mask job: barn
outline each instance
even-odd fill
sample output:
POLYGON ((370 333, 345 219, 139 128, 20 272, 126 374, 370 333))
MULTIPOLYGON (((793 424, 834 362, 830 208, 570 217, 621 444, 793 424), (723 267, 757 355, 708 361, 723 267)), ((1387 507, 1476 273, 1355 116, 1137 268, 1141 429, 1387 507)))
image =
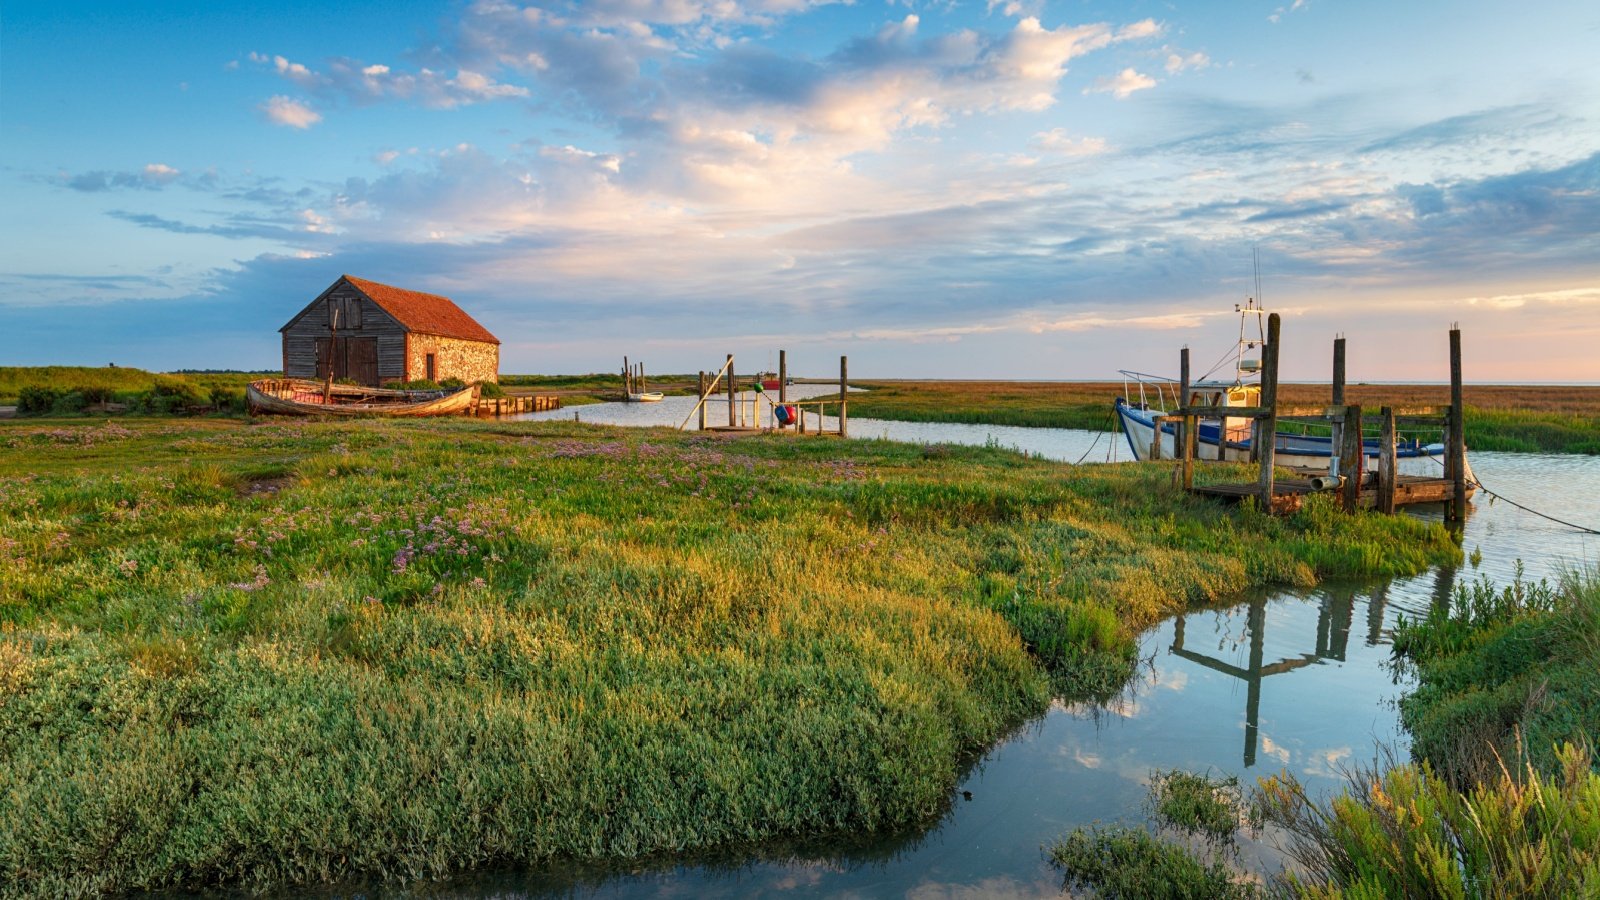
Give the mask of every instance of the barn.
POLYGON ((344 274, 281 328, 285 378, 327 378, 330 363, 334 380, 347 379, 370 386, 423 379, 438 381, 455 378, 468 383, 498 381, 499 340, 447 297, 404 289, 344 274))

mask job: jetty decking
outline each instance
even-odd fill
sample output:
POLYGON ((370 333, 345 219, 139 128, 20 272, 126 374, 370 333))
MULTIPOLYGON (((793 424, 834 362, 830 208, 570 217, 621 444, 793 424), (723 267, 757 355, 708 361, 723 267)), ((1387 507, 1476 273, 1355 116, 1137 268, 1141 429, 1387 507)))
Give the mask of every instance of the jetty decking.
MULTIPOLYGON (((1453 484, 1447 478, 1407 475, 1397 475, 1394 482, 1392 505, 1396 508, 1415 504, 1446 503, 1453 498, 1453 484)), ((1276 478, 1271 510, 1276 514, 1290 513, 1298 509, 1306 495, 1321 492, 1311 478, 1276 478)), ((1254 482, 1192 486, 1190 492, 1230 502, 1259 497, 1259 487, 1254 482)), ((1356 505, 1361 508, 1381 509, 1382 497, 1375 479, 1370 483, 1362 486, 1356 498, 1356 505)))

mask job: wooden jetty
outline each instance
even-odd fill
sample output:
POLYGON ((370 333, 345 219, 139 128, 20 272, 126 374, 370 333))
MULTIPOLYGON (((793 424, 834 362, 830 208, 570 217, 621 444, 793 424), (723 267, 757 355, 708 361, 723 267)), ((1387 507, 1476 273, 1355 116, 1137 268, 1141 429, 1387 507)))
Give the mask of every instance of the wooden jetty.
POLYGON ((1451 403, 1448 407, 1404 408, 1382 407, 1375 414, 1345 403, 1345 338, 1335 339, 1332 405, 1318 408, 1278 408, 1277 400, 1280 329, 1279 314, 1269 315, 1267 336, 1263 347, 1260 407, 1190 406, 1189 349, 1182 349, 1180 363, 1180 398, 1183 405, 1158 421, 1153 458, 1159 458, 1161 420, 1178 420, 1179 477, 1185 491, 1235 502, 1251 496, 1264 509, 1283 514, 1299 508, 1307 494, 1322 491, 1337 492, 1346 512, 1368 507, 1388 514, 1410 504, 1445 503, 1447 523, 1458 524, 1465 521, 1470 476, 1465 454, 1460 330, 1454 326, 1449 333, 1451 403), (1252 419, 1251 456, 1260 466, 1256 482, 1196 486, 1194 479, 1198 425, 1202 419, 1252 419), (1340 450, 1328 476, 1278 478, 1274 438, 1280 421, 1324 425, 1332 430, 1332 445, 1340 450), (1396 431, 1399 424, 1442 427, 1445 435, 1444 473, 1441 477, 1403 475, 1397 472, 1396 431), (1379 458, 1376 472, 1368 472, 1363 446, 1363 425, 1379 428, 1379 458))
MULTIPOLYGON (((761 375, 749 376, 741 381, 735 374, 733 354, 728 354, 722 367, 714 373, 699 372, 698 403, 679 427, 683 429, 697 417, 699 431, 725 435, 785 433, 848 437, 848 358, 840 356, 839 395, 791 400, 788 396, 789 379, 786 351, 779 350, 776 400, 764 393, 761 375), (710 410, 720 389, 726 391, 727 425, 710 422, 710 410), (834 430, 826 428, 824 422, 830 406, 836 406, 838 425, 834 430), (778 407, 793 409, 795 415, 792 421, 782 422, 778 415, 778 407), (753 389, 750 397, 741 396, 741 384, 753 389), (815 415, 814 425, 808 425, 808 420, 815 415)), ((813 379, 805 383, 833 384, 831 380, 818 381, 813 379)))
POLYGON ((502 416, 562 409, 561 399, 558 395, 534 394, 532 395, 510 395, 494 398, 480 398, 474 412, 480 416, 502 416))

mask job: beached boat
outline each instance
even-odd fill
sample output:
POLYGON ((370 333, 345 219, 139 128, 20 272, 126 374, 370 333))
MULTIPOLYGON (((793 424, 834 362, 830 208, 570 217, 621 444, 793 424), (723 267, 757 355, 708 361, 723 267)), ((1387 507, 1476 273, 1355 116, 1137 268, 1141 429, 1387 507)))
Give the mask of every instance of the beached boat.
POLYGON ((318 416, 419 417, 455 415, 470 412, 478 400, 479 388, 475 385, 459 389, 437 390, 399 390, 335 384, 329 390, 323 382, 284 378, 262 380, 250 383, 247 388, 247 400, 251 414, 318 416))
MULTIPOLYGON (((1181 386, 1177 379, 1124 370, 1124 394, 1113 402, 1115 414, 1136 460, 1148 458, 1157 437, 1156 419, 1181 406, 1238 407, 1259 407, 1261 389, 1259 351, 1265 342, 1263 323, 1265 311, 1251 300, 1239 309, 1241 316, 1240 336, 1233 356, 1234 374, 1231 380, 1199 380, 1191 385, 1187 398, 1178 397, 1181 386)), ((1253 422, 1247 418, 1202 419, 1198 429, 1196 454, 1199 459, 1246 461, 1251 458, 1253 422)), ((1326 472, 1336 455, 1330 436, 1280 431, 1274 437, 1275 462, 1279 466, 1326 472)), ((1396 441, 1396 456, 1401 459, 1443 456, 1443 443, 1422 444, 1417 438, 1396 441)), ((1170 459, 1178 457, 1176 421, 1161 422, 1160 456, 1170 459)), ((1382 454, 1378 440, 1364 441, 1364 455, 1376 459, 1382 454)))

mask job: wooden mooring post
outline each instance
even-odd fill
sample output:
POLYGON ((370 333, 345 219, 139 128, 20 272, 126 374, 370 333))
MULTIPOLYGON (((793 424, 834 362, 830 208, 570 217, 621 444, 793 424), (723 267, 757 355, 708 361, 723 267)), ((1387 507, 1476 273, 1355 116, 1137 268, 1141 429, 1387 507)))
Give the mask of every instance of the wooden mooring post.
POLYGON ((707 373, 703 370, 699 372, 697 409, 698 415, 698 427, 699 431, 705 431, 707 424, 706 403, 708 390, 707 385, 707 373))
POLYGON ((786 350, 779 350, 778 358, 779 404, 782 405, 787 403, 787 382, 788 384, 786 357, 786 350))
POLYGON ((1467 501, 1465 468, 1464 403, 1460 329, 1457 325, 1449 331, 1450 374, 1451 382, 1451 403, 1448 415, 1448 432, 1445 463, 1447 475, 1452 485, 1452 494, 1446 508, 1446 518, 1449 523, 1459 525, 1465 522, 1467 501))
POLYGON ((1280 315, 1272 312, 1268 319, 1268 334, 1263 350, 1263 367, 1261 405, 1265 410, 1265 415, 1258 420, 1257 439, 1260 470, 1258 478, 1258 492, 1262 511, 1269 512, 1273 509, 1275 453, 1277 417, 1277 396, 1280 341, 1280 315))
POLYGON ((1358 509, 1363 472, 1364 458, 1362 435, 1362 407, 1358 404, 1345 406, 1341 428, 1341 440, 1339 448, 1339 472, 1344 478, 1341 488, 1342 505, 1345 511, 1352 513, 1358 509))
POLYGON ((1377 495, 1375 505, 1379 512, 1392 515, 1395 511, 1395 502, 1397 474, 1396 427, 1394 410, 1391 406, 1381 407, 1380 450, 1377 483, 1377 495))
POLYGON ((847 409, 848 373, 848 363, 847 356, 841 355, 840 362, 839 426, 839 434, 841 438, 848 437, 848 413, 847 409))
POLYGON ((733 354, 727 354, 726 370, 727 382, 727 396, 728 426, 732 428, 737 426, 737 389, 735 383, 735 375, 733 361, 733 354))
MULTIPOLYGON (((1176 402, 1179 408, 1187 406, 1189 402, 1191 380, 1190 363, 1190 352, 1188 346, 1183 346, 1180 351, 1180 372, 1179 395, 1176 402)), ((1187 419, 1179 422, 1177 426, 1178 430, 1175 434, 1175 450, 1187 441, 1187 419)), ((1159 442, 1160 434, 1158 427, 1157 432, 1157 441, 1159 442)))

